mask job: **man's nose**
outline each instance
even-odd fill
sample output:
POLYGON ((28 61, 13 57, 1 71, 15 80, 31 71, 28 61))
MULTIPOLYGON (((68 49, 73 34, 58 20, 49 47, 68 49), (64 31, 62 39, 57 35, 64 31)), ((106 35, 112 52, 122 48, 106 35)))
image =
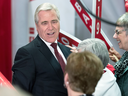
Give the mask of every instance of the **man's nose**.
POLYGON ((51 31, 53 28, 53 27, 52 23, 49 23, 48 27, 51 31))

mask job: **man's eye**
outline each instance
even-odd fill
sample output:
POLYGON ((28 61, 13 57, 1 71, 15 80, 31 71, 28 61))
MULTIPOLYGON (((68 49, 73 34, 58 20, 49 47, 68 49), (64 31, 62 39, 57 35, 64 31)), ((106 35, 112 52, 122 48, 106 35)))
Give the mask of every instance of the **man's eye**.
POLYGON ((56 21, 52 21, 52 23, 57 23, 59 21, 54 20, 56 21))
POLYGON ((42 22, 42 25, 46 25, 48 23, 46 22, 42 22))

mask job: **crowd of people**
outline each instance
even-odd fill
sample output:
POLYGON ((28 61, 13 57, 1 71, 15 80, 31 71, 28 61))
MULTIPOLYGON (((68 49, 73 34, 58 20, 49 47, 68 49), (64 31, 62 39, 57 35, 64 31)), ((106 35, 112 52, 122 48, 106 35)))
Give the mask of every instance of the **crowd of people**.
POLYGON ((97 56, 99 57, 102 62, 104 70, 103 68, 103 74, 98 83, 95 89, 94 96, 121 96, 121 93, 119 87, 116 82, 116 79, 112 71, 107 68, 107 67, 109 64, 109 56, 107 47, 103 41, 99 39, 95 38, 88 38, 90 39, 86 39, 79 43, 78 47, 77 48, 78 52, 84 52, 86 50, 91 52, 97 56), (116 90, 116 94, 115 92, 116 90))
POLYGON ((57 41, 60 29, 60 16, 59 11, 54 4, 47 3, 43 3, 37 7, 34 17, 35 21, 36 29, 38 33, 36 37, 33 41, 22 47, 18 49, 14 60, 14 64, 12 67, 13 75, 12 84, 23 90, 19 92, 15 90, 5 89, 7 88, 0 89, 0 93, 3 96, 8 93, 12 96, 14 94, 18 94, 15 96, 128 96, 128 90, 127 92, 128 84, 128 43, 128 13, 123 14, 116 22, 119 26, 116 26, 115 31, 113 38, 116 39, 120 49, 127 51, 121 56, 113 47, 108 52, 108 50, 105 44, 101 39, 95 38, 89 38, 84 40, 80 42, 77 48, 72 47, 68 45, 66 46, 62 44, 57 41), (115 64, 113 70, 109 69, 109 57, 115 64), (118 58, 118 62, 117 59, 115 59, 118 58))

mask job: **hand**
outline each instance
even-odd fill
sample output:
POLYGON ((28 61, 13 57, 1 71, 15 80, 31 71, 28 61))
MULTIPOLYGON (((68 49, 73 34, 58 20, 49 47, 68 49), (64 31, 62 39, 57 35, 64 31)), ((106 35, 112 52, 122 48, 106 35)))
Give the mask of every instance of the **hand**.
POLYGON ((112 61, 117 62, 121 57, 121 55, 112 47, 109 51, 109 56, 112 61))
POLYGON ((76 47, 72 47, 69 45, 64 45, 70 48, 72 49, 69 51, 77 53, 78 51, 76 47))

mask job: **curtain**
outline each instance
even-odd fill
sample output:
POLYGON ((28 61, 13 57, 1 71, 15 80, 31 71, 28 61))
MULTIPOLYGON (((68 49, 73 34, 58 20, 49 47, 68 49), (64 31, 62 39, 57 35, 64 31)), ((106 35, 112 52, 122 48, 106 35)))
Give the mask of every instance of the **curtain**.
POLYGON ((12 77, 12 73, 11 69, 12 65, 12 49, 11 44, 12 46, 11 33, 11 0, 0 0, 0 72, 11 82, 12 77))

